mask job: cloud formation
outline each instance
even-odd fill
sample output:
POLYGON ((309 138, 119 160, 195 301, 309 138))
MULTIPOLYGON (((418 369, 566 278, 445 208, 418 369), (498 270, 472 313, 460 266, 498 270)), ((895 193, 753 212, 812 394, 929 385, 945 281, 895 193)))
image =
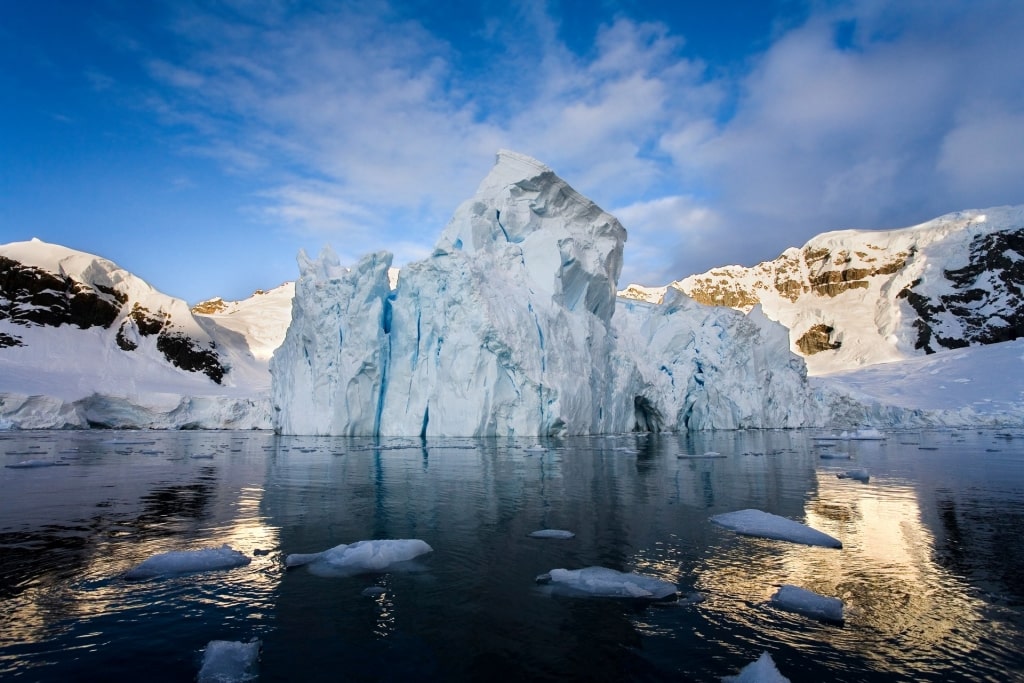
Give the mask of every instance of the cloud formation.
MULTIPOLYGON (((441 34, 430 22, 383 3, 329 3, 296 11, 288 3, 236 2, 169 5, 171 41, 138 54, 152 84, 147 104, 177 131, 181 151, 219 158, 232 173, 252 174, 263 187, 254 201, 267 223, 332 242, 343 258, 397 245, 410 257, 425 253, 458 203, 470 195, 502 146, 533 155, 621 219, 630 233, 623 280, 659 284, 717 265, 766 260, 826 229, 900 227, 953 210, 1024 201, 1024 5, 1009 0, 966 3, 943 0, 880 3, 869 0, 810 5, 803 21, 777 33, 761 52, 747 56, 743 70, 716 70, 687 50, 686 38, 667 23, 633 21, 623 14, 600 26, 586 50, 568 47, 564 20, 537 3, 514 4, 467 20, 464 43, 441 34)), ((109 88, 109 77, 94 71, 90 79, 109 88)))

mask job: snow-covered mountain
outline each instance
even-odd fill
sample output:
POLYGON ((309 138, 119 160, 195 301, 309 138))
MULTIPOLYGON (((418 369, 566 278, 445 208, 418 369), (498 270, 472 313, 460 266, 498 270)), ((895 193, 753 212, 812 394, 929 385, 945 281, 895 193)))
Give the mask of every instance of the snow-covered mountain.
POLYGON ((37 426, 267 427, 269 423, 267 363, 273 346, 280 343, 288 323, 291 289, 287 285, 263 295, 263 307, 248 301, 231 304, 218 315, 194 315, 185 302, 157 291, 141 279, 101 257, 36 240, 0 245, 0 393, 0 425, 37 426))
POLYGON ((786 249, 777 259, 749 267, 729 266, 694 275, 661 288, 627 287, 623 296, 658 301, 669 288, 681 290, 702 303, 727 306, 746 311, 759 304, 767 316, 789 328, 791 348, 805 357, 811 374, 823 374, 909 358, 943 350, 1012 340, 1024 336, 1024 205, 949 214, 914 227, 885 231, 845 230, 820 234, 802 247, 786 249))
POLYGON ((428 258, 405 267, 393 292, 386 279, 392 256, 386 252, 368 255, 352 268, 342 268, 330 250, 316 260, 300 255, 292 323, 271 364, 276 429, 291 434, 430 436, 534 436, 660 430, 803 426, 814 420, 802 361, 789 351, 785 329, 761 316, 699 306, 681 296, 663 305, 616 306, 616 291, 626 233, 616 219, 579 194, 539 161, 511 152, 499 152, 496 165, 473 197, 458 208, 428 258))

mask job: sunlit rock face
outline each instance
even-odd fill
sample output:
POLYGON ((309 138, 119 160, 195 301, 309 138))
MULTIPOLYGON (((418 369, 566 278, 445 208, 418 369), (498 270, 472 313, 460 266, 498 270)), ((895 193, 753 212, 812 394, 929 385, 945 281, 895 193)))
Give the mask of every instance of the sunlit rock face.
POLYGON ((806 403, 801 365, 784 346, 785 331, 777 328, 784 345, 761 344, 744 353, 721 353, 724 346, 759 341, 759 330, 775 323, 726 309, 713 309, 716 322, 694 337, 707 317, 705 310, 680 304, 636 310, 624 318, 616 314, 616 290, 627 233, 615 218, 578 193, 539 161, 511 152, 500 152, 495 166, 473 197, 458 208, 428 259, 404 267, 394 292, 386 288, 387 254, 373 255, 350 269, 342 269, 329 251, 313 262, 301 255, 291 329, 272 362, 277 429, 285 433, 437 436, 550 435, 750 426, 797 426, 749 418, 755 401, 739 393, 761 397, 786 381, 794 398, 786 413, 803 417, 800 406, 806 403), (678 376, 661 371, 671 365, 678 376), (620 317, 631 331, 621 331, 620 317))

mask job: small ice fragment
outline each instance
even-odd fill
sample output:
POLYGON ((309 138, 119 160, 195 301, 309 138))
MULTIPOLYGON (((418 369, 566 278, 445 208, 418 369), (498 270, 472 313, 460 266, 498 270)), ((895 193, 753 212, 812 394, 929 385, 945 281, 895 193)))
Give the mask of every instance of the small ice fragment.
POLYGON ((826 459, 851 459, 851 455, 847 453, 840 453, 829 451, 824 451, 819 454, 819 458, 826 459))
POLYGON ((126 579, 146 579, 161 576, 232 568, 247 565, 252 561, 241 552, 233 550, 229 545, 225 544, 218 548, 207 548, 195 550, 165 552, 153 555, 124 574, 126 579))
POLYGON ((57 466, 68 466, 69 463, 48 460, 34 459, 30 459, 7 465, 4 467, 15 469, 20 469, 39 468, 57 466))
POLYGON ((725 458, 726 456, 718 452, 713 451, 709 451, 702 454, 682 454, 677 456, 678 459, 708 459, 725 458))
POLYGON ((780 587, 778 591, 771 597, 771 603, 781 608, 814 618, 836 622, 844 621, 843 610, 843 604, 840 599, 821 595, 799 587, 787 584, 780 587))
POLYGON ((777 540, 781 540, 808 545, 835 548, 842 548, 842 543, 836 538, 801 523, 756 509, 747 509, 718 515, 711 517, 712 522, 741 534, 777 540))
POLYGON ((736 675, 726 676, 721 679, 723 683, 790 683, 788 678, 784 677, 778 670, 769 653, 765 650, 757 660, 747 665, 736 675))
POLYGON ((663 600, 675 597, 677 592, 674 584, 656 578, 630 573, 626 573, 603 567, 593 566, 577 570, 554 569, 535 578, 538 583, 550 585, 553 590, 568 595, 582 595, 605 597, 663 600))
POLYGON ((575 537, 575 533, 567 530, 555 529, 542 529, 530 533, 528 537, 546 539, 570 539, 575 537))
POLYGON ((382 587, 378 586, 372 586, 364 589, 361 593, 364 596, 370 597, 374 597, 382 595, 386 593, 386 589, 382 587))
POLYGON ((285 559, 285 566, 290 567, 308 565, 314 573, 330 576, 342 576, 363 573, 387 571, 400 563, 409 561, 433 550, 430 545, 420 539, 384 539, 359 541, 351 544, 341 544, 320 553, 304 554, 290 554, 285 559))
POLYGON ((852 479, 864 482, 868 482, 870 478, 869 473, 864 469, 856 469, 836 474, 839 479, 852 479))
POLYGON ((543 446, 539 445, 534 445, 524 449, 525 452, 530 453, 543 453, 547 452, 547 448, 543 446))
POLYGON ((260 641, 255 639, 249 642, 215 640, 208 643, 204 653, 202 665, 198 675, 198 683, 232 683, 253 680, 257 678, 256 668, 260 649, 260 641))

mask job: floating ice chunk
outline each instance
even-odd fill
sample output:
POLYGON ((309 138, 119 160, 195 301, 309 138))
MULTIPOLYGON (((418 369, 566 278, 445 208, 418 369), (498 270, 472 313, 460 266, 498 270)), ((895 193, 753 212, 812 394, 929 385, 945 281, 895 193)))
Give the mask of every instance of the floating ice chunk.
POLYGON ((836 538, 805 525, 786 518, 755 509, 748 509, 712 516, 711 521, 740 534, 831 548, 842 548, 842 543, 836 538))
POLYGON ((726 455, 713 451, 709 451, 702 454, 681 454, 676 457, 679 459, 715 459, 728 457, 726 455))
POLYGON ((629 573, 625 573, 603 567, 593 566, 577 570, 555 569, 546 574, 539 575, 535 580, 539 583, 549 585, 556 591, 569 595, 585 595, 601 597, 632 598, 655 600, 662 600, 675 597, 677 592, 674 584, 656 578, 629 573))
POLYGON ((4 467, 15 469, 20 469, 39 468, 57 466, 68 466, 70 463, 48 460, 34 459, 30 459, 7 465, 4 467))
POLYGON ((250 558, 238 551, 233 550, 229 545, 225 544, 218 548, 207 548, 195 550, 165 552, 153 555, 126 573, 125 579, 146 579, 161 576, 232 568, 247 565, 251 562, 250 558))
POLYGON ((547 539, 570 539, 575 537, 575 533, 567 530, 555 529, 542 529, 530 533, 528 537, 547 539))
POLYGON ((842 622, 844 618, 843 613, 843 602, 837 598, 824 596, 808 590, 791 585, 783 585, 771 598, 771 603, 783 609, 826 621, 842 622))
POLYGON ((548 449, 543 446, 539 445, 534 445, 523 449, 527 453, 546 453, 548 449))
POLYGON ((207 643, 198 677, 199 683, 232 683, 253 680, 257 678, 256 670, 260 648, 260 640, 255 640, 248 642, 214 640, 207 643))
POLYGON ((360 594, 367 597, 376 597, 382 595, 386 593, 386 589, 382 587, 378 586, 372 586, 364 589, 360 594))
POLYGON ((420 539, 384 539, 359 541, 351 544, 342 544, 319 553, 305 554, 290 554, 285 559, 285 566, 290 567, 308 565, 313 573, 328 576, 341 576, 372 572, 383 572, 433 550, 430 545, 420 539))
POLYGON ((864 482, 868 482, 870 478, 869 473, 864 469, 855 469, 836 474, 839 479, 853 479, 864 482))
POLYGON ((778 670, 771 656, 766 651, 761 654, 759 659, 747 665, 736 675, 726 676, 721 679, 723 683, 789 683, 789 679, 783 676, 778 670))

